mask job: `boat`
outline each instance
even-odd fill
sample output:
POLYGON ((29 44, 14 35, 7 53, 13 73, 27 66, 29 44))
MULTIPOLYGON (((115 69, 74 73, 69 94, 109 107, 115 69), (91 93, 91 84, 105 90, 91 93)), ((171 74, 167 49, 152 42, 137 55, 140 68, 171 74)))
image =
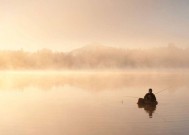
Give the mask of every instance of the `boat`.
POLYGON ((151 106, 155 106, 159 103, 156 101, 153 102, 149 101, 145 101, 143 98, 139 98, 137 104, 140 106, 146 106, 147 105, 151 106))

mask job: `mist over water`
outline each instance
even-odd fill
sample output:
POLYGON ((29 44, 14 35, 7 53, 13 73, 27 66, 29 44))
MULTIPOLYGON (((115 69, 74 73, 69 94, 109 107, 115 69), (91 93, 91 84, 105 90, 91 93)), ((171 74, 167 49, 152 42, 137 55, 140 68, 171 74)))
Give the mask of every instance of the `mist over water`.
POLYGON ((96 135, 102 135, 106 134, 111 135, 134 134, 132 135, 149 134, 167 134, 169 135, 186 134, 188 131, 187 125, 189 124, 188 109, 189 105, 188 102, 189 74, 186 72, 143 72, 139 71, 127 72, 112 72, 108 71, 104 72, 71 72, 49 71, 37 72, 31 71, 19 72, 8 71, 4 72, 1 72, 0 83, 0 104, 1 108, 0 115, 0 131, 2 135, 38 135, 45 134, 49 135, 53 134, 58 135, 66 134, 73 135, 81 135, 85 134, 96 135), (165 91, 156 95, 159 103, 153 111, 151 119, 149 115, 150 112, 144 108, 138 108, 137 102, 138 98, 131 98, 127 96, 143 97, 150 87, 152 88, 154 93, 166 89, 165 91))
POLYGON ((54 52, 48 49, 43 49, 36 52, 25 52, 24 50, 14 51, 0 51, 0 104, 1 108, 0 115, 0 133, 3 135, 39 135, 43 134, 50 135, 83 135, 87 134, 92 135, 121 135, 125 134, 140 135, 142 134, 149 135, 153 134, 158 135, 162 134, 171 135, 185 134, 189 131, 186 125, 189 124, 188 110, 189 106, 188 101, 189 75, 188 71, 189 63, 188 48, 183 49, 172 45, 160 48, 142 49, 122 49, 96 45, 92 45, 77 49, 67 53, 61 52, 54 52), (158 100, 158 105, 154 107, 138 106, 137 104, 138 98, 143 98, 151 87, 158 100))
POLYGON ((189 1, 185 0, 116 0, 0 0, 0 94, 0 135, 188 135, 189 131, 189 71, 189 26, 189 1), (142 105, 137 104, 138 98, 143 98, 150 88, 154 90, 158 103, 156 106, 142 105))
POLYGON ((23 50, 13 51, 0 51, 0 69, 3 70, 114 70, 143 69, 185 69, 189 68, 189 48, 180 48, 174 45, 170 45, 166 47, 153 48, 145 49, 129 49, 117 48, 109 47, 101 45, 92 45, 79 48, 66 53, 64 52, 54 52, 48 49, 43 49, 36 52, 27 52, 23 50))

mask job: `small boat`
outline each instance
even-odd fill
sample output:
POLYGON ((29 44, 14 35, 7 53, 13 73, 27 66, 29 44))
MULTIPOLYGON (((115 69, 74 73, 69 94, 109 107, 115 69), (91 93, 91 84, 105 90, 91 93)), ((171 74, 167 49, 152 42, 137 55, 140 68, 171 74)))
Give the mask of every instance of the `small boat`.
POLYGON ((137 104, 140 106, 150 105, 151 106, 155 106, 159 103, 156 101, 152 102, 150 101, 146 101, 142 98, 139 98, 137 104))

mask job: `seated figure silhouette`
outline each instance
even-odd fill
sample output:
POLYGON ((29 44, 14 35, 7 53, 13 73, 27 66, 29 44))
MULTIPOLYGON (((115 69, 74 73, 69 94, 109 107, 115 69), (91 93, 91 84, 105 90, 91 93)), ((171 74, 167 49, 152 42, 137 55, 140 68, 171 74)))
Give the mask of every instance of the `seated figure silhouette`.
POLYGON ((150 88, 148 93, 143 97, 145 98, 140 98, 138 99, 138 103, 136 103, 140 106, 142 106, 146 104, 155 105, 159 104, 158 103, 156 100, 156 96, 152 93, 152 89, 150 88))
POLYGON ((148 93, 143 97, 145 98, 140 98, 138 99, 138 103, 137 103, 139 108, 144 108, 145 111, 149 114, 149 118, 152 118, 152 115, 156 109, 156 105, 159 103, 156 101, 156 96, 152 93, 152 89, 150 88, 148 93))
POLYGON ((148 103, 149 101, 149 103, 156 102, 156 96, 152 93, 152 89, 150 88, 148 93, 144 96, 144 102, 148 103))

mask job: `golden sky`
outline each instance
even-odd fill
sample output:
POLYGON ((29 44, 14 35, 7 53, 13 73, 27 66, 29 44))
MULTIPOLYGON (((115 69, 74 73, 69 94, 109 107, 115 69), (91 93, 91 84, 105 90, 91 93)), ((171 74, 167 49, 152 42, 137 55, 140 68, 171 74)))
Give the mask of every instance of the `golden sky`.
POLYGON ((109 46, 122 47, 137 47, 144 48, 142 47, 165 46, 170 43, 174 43, 175 45, 187 47, 189 44, 188 36, 189 38, 189 1, 185 0, 0 0, 0 50, 9 49, 37 50, 43 48, 47 48, 55 50, 68 51, 89 44, 98 43, 109 46))

